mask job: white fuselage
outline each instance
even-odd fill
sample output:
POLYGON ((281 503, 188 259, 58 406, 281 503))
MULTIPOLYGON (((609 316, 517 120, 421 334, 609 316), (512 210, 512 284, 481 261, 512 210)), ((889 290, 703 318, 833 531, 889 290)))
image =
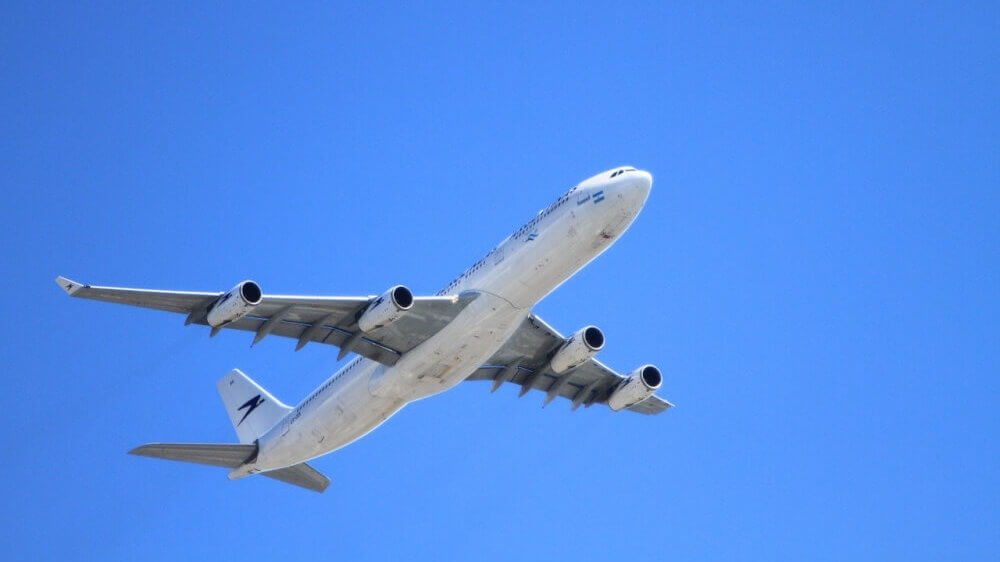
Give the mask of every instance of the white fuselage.
POLYGON ((610 246, 632 223, 647 199, 651 185, 650 174, 630 169, 612 176, 611 170, 582 182, 501 243, 441 291, 442 296, 474 291, 480 294, 445 328, 402 356, 392 368, 360 357, 350 361, 258 440, 259 450, 256 461, 234 471, 233 477, 295 465, 344 446, 365 435, 410 402, 448 390, 464 380, 499 350, 540 300, 610 246))

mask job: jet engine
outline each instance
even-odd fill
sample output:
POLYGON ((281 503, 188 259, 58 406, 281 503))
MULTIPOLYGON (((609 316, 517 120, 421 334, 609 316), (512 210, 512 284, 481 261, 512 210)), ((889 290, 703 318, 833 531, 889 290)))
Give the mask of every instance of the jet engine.
POLYGON ((412 307, 414 300, 412 293, 408 288, 402 285, 396 285, 372 301, 358 318, 357 323, 360 330, 366 333, 389 324, 397 319, 406 311, 412 307))
POLYGON ((553 356, 550 363, 550 367, 553 372, 558 374, 581 364, 592 357, 604 347, 605 339, 603 332, 595 326, 587 326, 575 333, 567 341, 553 356))
POLYGON ((262 301, 262 291, 258 284, 251 280, 247 280, 242 282, 216 300, 209 310, 206 319, 212 327, 218 327, 236 321, 250 312, 262 301))
POLYGON ((652 365, 644 365, 633 372, 626 378, 610 396, 608 403, 612 410, 618 411, 636 404, 649 397, 662 385, 662 375, 659 369, 652 365))

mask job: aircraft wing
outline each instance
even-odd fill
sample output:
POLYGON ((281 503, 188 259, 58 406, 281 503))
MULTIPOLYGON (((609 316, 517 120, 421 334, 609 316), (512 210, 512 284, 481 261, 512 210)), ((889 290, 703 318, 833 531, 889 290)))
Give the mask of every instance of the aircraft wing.
MULTIPOLYGON (((466 380, 492 380, 494 391, 507 381, 522 385, 521 396, 534 389, 546 392, 545 406, 557 397, 570 399, 574 410, 581 405, 588 407, 596 403, 606 404, 611 394, 625 378, 596 359, 591 359, 561 374, 554 373, 547 369, 549 358, 566 341, 565 337, 533 313, 522 324, 502 348, 466 380)), ((643 414, 658 414, 672 407, 672 403, 653 395, 626 409, 643 414)))
MULTIPOLYGON (((466 305, 477 297, 478 293, 465 293, 460 296, 414 297, 412 307, 395 321, 366 333, 359 331, 356 318, 376 297, 366 296, 316 296, 264 295, 250 313, 235 321, 213 329, 212 336, 221 328, 255 332, 254 344, 269 334, 298 339, 297 349, 312 341, 341 347, 341 356, 353 352, 388 366, 395 364, 400 356, 429 338, 450 322, 466 305)), ((187 323, 207 325, 206 312, 224 293, 156 290, 93 286, 59 277, 55 280, 70 296, 185 314, 187 323)))

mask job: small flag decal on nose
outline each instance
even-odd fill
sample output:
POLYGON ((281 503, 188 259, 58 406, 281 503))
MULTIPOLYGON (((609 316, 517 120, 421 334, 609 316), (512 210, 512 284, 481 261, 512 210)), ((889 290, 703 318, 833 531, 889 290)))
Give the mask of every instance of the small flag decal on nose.
POLYGON ((596 204, 604 200, 605 199, 604 192, 605 191, 601 190, 596 192, 593 195, 593 200, 594 204, 596 204))

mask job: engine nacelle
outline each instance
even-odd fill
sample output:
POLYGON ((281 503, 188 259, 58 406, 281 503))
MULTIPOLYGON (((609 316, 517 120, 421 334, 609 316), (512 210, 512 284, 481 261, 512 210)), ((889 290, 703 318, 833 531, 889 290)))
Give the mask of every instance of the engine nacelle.
POLYGON ((639 403, 653 394, 662 385, 662 375, 659 369, 652 365, 645 365, 632 372, 627 378, 610 396, 608 403, 612 410, 618 411, 639 403))
POLYGON ((605 339, 603 332, 595 326, 587 326, 574 334, 556 353, 551 359, 550 367, 553 372, 558 374, 581 364, 592 357, 604 347, 605 339))
POLYGON ((211 327, 218 327, 236 321, 250 312, 261 302, 262 296, 261 288, 253 281, 247 280, 240 283, 217 300, 209 310, 206 319, 211 327))
POLYGON ((414 299, 410 290, 401 284, 391 288, 371 302, 358 319, 357 323, 360 330, 367 333, 384 326, 398 319, 404 312, 412 307, 414 299))

